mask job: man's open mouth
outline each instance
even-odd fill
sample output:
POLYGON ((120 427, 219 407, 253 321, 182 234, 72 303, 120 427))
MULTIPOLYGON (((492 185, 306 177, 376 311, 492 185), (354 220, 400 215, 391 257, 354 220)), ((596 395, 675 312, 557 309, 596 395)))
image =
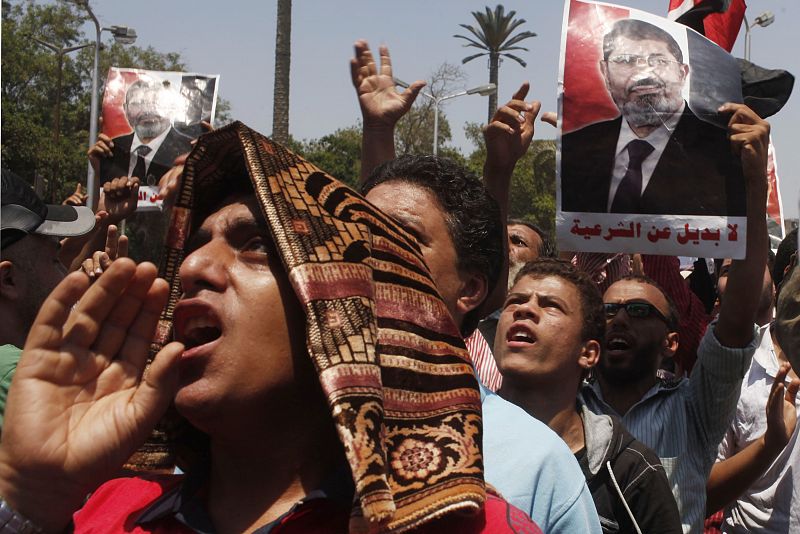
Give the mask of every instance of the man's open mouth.
POLYGON ((614 335, 608 337, 606 343, 606 349, 611 352, 620 351, 625 351, 631 348, 632 344, 631 340, 624 336, 614 335))
POLYGON ((532 331, 524 324, 516 323, 509 328, 506 338, 508 342, 532 344, 536 342, 536 338, 532 331))
POLYGON ((186 351, 214 342, 222 336, 223 331, 220 321, 210 306, 202 301, 192 299, 179 302, 174 312, 174 324, 175 340, 184 343, 186 351))

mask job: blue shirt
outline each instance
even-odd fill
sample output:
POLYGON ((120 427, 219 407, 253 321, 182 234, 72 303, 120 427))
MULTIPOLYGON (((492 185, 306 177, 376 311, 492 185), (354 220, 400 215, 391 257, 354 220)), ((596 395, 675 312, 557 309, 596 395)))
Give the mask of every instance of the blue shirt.
POLYGON ((600 523, 592 497, 586 485, 584 476, 574 456, 563 440, 548 427, 517 406, 505 400, 481 385, 484 436, 483 447, 485 475, 485 481, 495 487, 508 502, 528 513, 544 532, 550 534, 601 533, 600 523))

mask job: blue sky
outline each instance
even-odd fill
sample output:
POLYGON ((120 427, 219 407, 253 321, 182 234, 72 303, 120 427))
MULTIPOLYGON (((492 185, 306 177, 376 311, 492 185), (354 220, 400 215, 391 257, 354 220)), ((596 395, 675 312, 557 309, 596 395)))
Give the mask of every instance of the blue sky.
MULTIPOLYGON (((407 81, 424 78, 444 62, 459 64, 462 58, 470 54, 452 34, 465 32, 457 24, 474 22, 469 12, 484 9, 488 2, 471 0, 406 0, 402 2, 338 0, 294 0, 293 7, 290 132, 295 138, 315 138, 356 123, 360 115, 350 79, 348 61, 352 54, 352 42, 365 37, 374 48, 383 43, 389 46, 396 76, 407 81)), ((221 74, 220 94, 231 102, 234 117, 269 135, 272 129, 272 103, 276 2, 259 0, 197 1, 182 0, 121 2, 117 0, 92 0, 92 7, 103 25, 128 25, 137 29, 139 46, 152 46, 161 51, 179 51, 193 71, 221 74)), ((531 81, 533 97, 542 101, 544 110, 555 110, 563 2, 556 0, 504 1, 505 7, 528 21, 523 27, 539 35, 522 43, 531 50, 519 54, 529 63, 525 69, 509 59, 501 65, 499 102, 506 101, 523 80, 531 81)), ((749 0, 748 15, 751 20, 766 9, 776 13, 774 25, 752 31, 752 61, 762 66, 800 72, 796 24, 800 17, 800 2, 785 0, 749 0)), ((798 218, 798 191, 800 187, 800 96, 794 95, 781 113, 770 119, 777 155, 785 215, 798 218)), ((454 133, 453 143, 467 153, 473 148, 463 135, 464 122, 480 122, 486 120, 486 98, 467 95, 447 102, 444 108, 454 133)), ((464 65, 468 88, 488 82, 487 62, 481 58, 464 65)), ((662 15, 666 13, 667 0, 628 0, 615 3, 662 15)), ((537 127, 536 138, 555 138, 555 130, 546 124, 537 127)), ((743 57, 744 28, 732 53, 743 57)), ((86 27, 87 35, 93 35, 93 28, 86 27)))

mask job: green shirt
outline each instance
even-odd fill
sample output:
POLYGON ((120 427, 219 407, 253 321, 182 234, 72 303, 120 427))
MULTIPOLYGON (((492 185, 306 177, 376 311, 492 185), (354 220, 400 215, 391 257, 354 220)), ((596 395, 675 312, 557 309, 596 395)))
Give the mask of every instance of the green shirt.
POLYGON ((22 349, 9 344, 0 346, 0 432, 1 432, 8 393, 14 373, 21 355, 22 349))

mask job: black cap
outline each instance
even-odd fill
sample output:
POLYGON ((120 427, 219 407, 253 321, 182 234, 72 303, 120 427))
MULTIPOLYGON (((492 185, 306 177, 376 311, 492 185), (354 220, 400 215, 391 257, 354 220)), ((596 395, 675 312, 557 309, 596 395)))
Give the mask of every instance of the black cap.
POLYGON ((1 198, 2 204, 0 211, 2 222, 2 248, 6 248, 26 235, 31 234, 65 237, 82 235, 92 230, 95 222, 94 214, 90 208, 81 206, 49 205, 43 202, 25 180, 10 171, 3 169, 1 198))

